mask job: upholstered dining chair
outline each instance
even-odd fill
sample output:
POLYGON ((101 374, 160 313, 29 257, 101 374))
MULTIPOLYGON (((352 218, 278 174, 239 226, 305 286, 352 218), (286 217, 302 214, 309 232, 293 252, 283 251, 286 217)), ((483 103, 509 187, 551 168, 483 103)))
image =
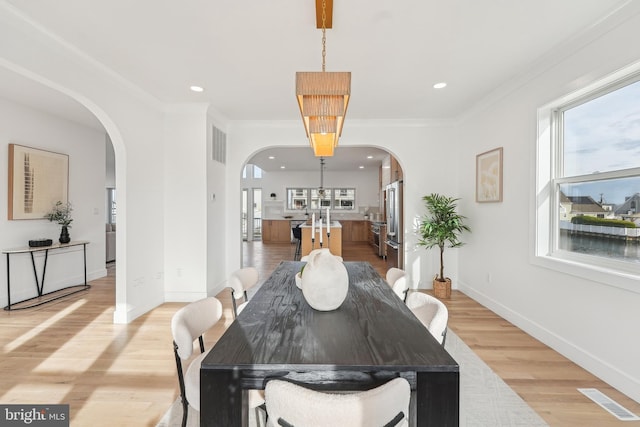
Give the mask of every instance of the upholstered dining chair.
POLYGON ((248 301, 247 290, 251 288, 257 284, 259 280, 259 275, 258 270, 254 267, 247 267, 236 270, 232 273, 228 280, 228 286, 231 288, 233 312, 235 318, 244 308, 248 301), (244 299, 244 301, 239 306, 236 301, 244 299))
POLYGON ((421 292, 413 292, 408 297, 406 303, 408 307, 413 313, 425 326, 441 345, 445 346, 448 318, 448 311, 444 303, 432 296, 421 292))
POLYGON ((408 290, 409 288, 405 270, 393 267, 387 271, 386 276, 386 280, 388 284, 392 287, 393 291, 397 294, 399 298, 406 302, 408 290))
MULTIPOLYGON (((217 323, 221 318, 223 311, 221 302, 216 297, 209 297, 188 304, 177 311, 173 316, 171 324, 174 352, 176 362, 181 398, 183 409, 182 427, 186 427, 189 407, 199 412, 200 408, 200 365, 206 354, 204 344, 203 334, 217 323), (198 339, 200 354, 189 362, 193 355, 194 343, 198 339)), ((256 390, 249 390, 249 409, 256 409, 256 419, 260 421, 260 410, 264 408, 264 399, 261 393, 256 390)))
POLYGON ((408 420, 410 396, 410 387, 408 381, 403 378, 396 378, 384 384, 371 390, 351 393, 335 393, 314 391, 302 386, 280 380, 272 380, 267 383, 265 390, 266 405, 269 416, 267 427, 331 427, 338 426, 361 427, 404 427, 409 425, 408 420))

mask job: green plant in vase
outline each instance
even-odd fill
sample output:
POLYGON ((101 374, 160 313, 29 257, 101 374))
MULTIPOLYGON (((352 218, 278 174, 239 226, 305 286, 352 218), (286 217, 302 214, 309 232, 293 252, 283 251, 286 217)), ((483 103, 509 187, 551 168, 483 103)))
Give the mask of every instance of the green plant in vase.
POLYGON ((57 223, 62 226, 61 233, 59 238, 59 242, 64 244, 70 242, 70 238, 68 230, 71 226, 73 220, 71 213, 73 210, 71 203, 69 202, 64 203, 58 200, 52 208, 50 212, 45 215, 45 218, 49 219, 49 221, 57 223))

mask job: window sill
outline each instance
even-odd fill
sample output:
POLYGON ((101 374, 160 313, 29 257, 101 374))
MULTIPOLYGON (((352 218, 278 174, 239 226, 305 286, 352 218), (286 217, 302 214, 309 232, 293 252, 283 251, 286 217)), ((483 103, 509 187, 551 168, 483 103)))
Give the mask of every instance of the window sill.
POLYGON ((553 255, 533 256, 531 262, 535 265, 567 274, 604 285, 626 290, 635 293, 640 293, 640 265, 613 261, 608 262, 599 257, 578 254, 574 254, 569 252, 559 252, 553 255))

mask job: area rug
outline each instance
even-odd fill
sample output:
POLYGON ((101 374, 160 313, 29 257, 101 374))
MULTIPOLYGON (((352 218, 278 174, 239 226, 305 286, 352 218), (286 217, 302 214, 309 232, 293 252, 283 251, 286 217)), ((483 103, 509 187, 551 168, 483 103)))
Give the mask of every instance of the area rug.
MULTIPOLYGON (((445 348, 460 365, 460 427, 541 427, 547 425, 538 414, 534 411, 463 342, 456 334, 449 330, 447 335, 445 348)), ((178 398, 171 406, 156 427, 173 427, 181 425, 182 413, 182 408, 178 398)), ((199 427, 199 414, 195 411, 190 411, 187 426, 192 427, 199 427)), ((250 426, 256 427, 254 412, 250 411, 250 426)))

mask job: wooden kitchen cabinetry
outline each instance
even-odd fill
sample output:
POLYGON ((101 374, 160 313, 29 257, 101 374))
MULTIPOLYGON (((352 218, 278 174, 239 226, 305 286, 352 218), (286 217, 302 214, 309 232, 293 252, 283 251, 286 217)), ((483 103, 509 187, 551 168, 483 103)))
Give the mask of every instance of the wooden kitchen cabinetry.
POLYGON ((368 235, 370 227, 368 226, 369 222, 364 220, 360 221, 352 221, 351 240, 353 242, 368 242, 368 235))
POLYGON ((399 164, 399 163, 395 157, 391 156, 390 157, 390 181, 393 182, 403 180, 403 174, 402 169, 399 164))
POLYGON ((351 236, 352 222, 354 221, 344 220, 340 220, 340 222, 342 226, 342 239, 343 243, 347 242, 351 242, 351 236))
POLYGON ((342 238, 343 242, 369 242, 369 221, 361 220, 339 220, 342 225, 342 238))
POLYGON ((391 169, 390 162, 391 156, 389 155, 383 158, 381 167, 380 168, 380 176, 379 180, 381 185, 381 189, 384 189, 391 181, 391 169))
POLYGON ((262 241, 265 243, 289 243, 291 240, 291 222, 287 220, 262 220, 262 241))
POLYGON ((403 172, 401 167, 399 163, 395 157, 388 155, 383 159, 382 164, 380 168, 379 178, 380 188, 383 189, 389 184, 396 181, 403 180, 403 172))

